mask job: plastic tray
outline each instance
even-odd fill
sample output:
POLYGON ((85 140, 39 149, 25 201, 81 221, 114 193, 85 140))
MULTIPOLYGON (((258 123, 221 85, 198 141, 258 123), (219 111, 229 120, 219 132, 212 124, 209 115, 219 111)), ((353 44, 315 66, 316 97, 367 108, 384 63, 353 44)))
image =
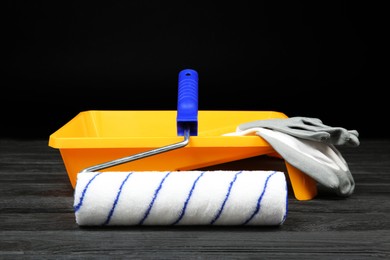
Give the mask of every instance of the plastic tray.
MULTIPOLYGON (((75 187, 77 174, 84 169, 88 167, 164 146, 182 141, 183 137, 177 135, 176 120, 177 111, 100 111, 92 110, 81 112, 57 131, 50 135, 48 146, 59 149, 72 186, 75 187)), ((223 134, 234 132, 239 124, 257 120, 276 118, 288 118, 284 113, 269 111, 200 111, 198 113, 198 136, 190 136, 189 144, 183 148, 159 154, 113 167, 101 171, 141 171, 192 170, 260 155, 272 154, 276 153, 270 145, 258 136, 223 136, 223 134)), ((295 196, 298 200, 307 200, 313 198, 317 191, 314 181, 309 177, 290 165, 286 163, 288 172, 295 196)))

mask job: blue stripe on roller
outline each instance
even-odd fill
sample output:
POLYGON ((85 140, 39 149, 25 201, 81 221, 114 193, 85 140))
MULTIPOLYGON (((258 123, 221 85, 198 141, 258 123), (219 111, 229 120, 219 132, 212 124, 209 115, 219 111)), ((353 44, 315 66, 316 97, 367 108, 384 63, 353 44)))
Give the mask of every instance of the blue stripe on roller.
POLYGON ((268 175, 266 180, 261 194, 259 198, 258 199, 255 211, 252 214, 247 220, 243 222, 243 225, 245 225, 254 218, 255 215, 260 211, 261 205, 260 206, 263 197, 267 188, 268 180, 269 182, 270 177, 274 175, 277 172, 273 172, 269 176, 268 175))
POLYGON ((104 221, 103 225, 108 225, 114 212, 116 206, 118 201, 124 185, 127 181, 129 177, 132 173, 129 173, 121 184, 121 185, 117 193, 117 195, 115 199, 112 207, 105 222, 104 221))
POLYGON ((102 173, 98 173, 96 174, 89 180, 87 184, 84 188, 82 192, 82 194, 80 198, 79 203, 75 206, 74 207, 74 211, 77 212, 82 206, 83 202, 86 192, 87 191, 89 186, 94 179, 99 175, 102 173))
POLYGON ((288 190, 287 181, 285 186, 286 194, 286 206, 285 213, 280 223, 278 224, 280 225, 284 223, 287 217, 288 207, 288 190))
POLYGON ((196 185, 198 181, 203 175, 206 172, 201 172, 201 173, 196 179, 194 182, 190 191, 185 202, 180 215, 176 221, 171 224, 174 225, 180 222, 183 217, 184 217, 187 206, 190 199, 192 195, 196 185))
POLYGON ((148 208, 144 215, 144 217, 140 220, 139 225, 142 225, 148 216, 158 195, 159 191, 160 191, 165 180, 170 174, 172 172, 168 172, 164 177, 160 183, 158 187, 155 191, 154 196, 151 202, 150 203, 148 208))
POLYGON ((231 181, 229 186, 228 191, 222 204, 217 214, 214 218, 210 223, 211 225, 215 223, 215 222, 220 216, 228 199, 229 198, 232 187, 237 178, 238 175, 242 173, 242 171, 240 171, 236 173, 233 180, 231 181))

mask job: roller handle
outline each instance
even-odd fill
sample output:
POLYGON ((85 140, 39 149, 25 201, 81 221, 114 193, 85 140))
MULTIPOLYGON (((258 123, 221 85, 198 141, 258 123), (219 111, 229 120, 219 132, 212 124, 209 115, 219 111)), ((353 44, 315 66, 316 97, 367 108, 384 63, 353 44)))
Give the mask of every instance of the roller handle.
POLYGON ((177 134, 180 136, 184 136, 185 130, 189 130, 189 135, 196 136, 198 133, 198 74, 195 70, 189 69, 184 69, 179 73, 178 86, 178 92, 177 115, 177 134))

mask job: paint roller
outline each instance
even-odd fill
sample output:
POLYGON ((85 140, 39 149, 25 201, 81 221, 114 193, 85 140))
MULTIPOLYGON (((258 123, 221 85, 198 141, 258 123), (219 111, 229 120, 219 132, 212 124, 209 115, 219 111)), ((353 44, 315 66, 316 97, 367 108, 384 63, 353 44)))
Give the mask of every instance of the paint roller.
POLYGON ((179 72, 177 114, 177 135, 184 137, 184 141, 86 168, 78 173, 74 194, 74 207, 76 223, 81 226, 111 226, 138 225, 253 225, 276 226, 284 224, 287 214, 287 183, 284 173, 279 171, 244 170, 236 171, 225 170, 203 171, 199 170, 173 171, 99 171, 107 168, 187 146, 190 141, 190 136, 198 136, 198 73, 191 69, 186 69, 179 72))

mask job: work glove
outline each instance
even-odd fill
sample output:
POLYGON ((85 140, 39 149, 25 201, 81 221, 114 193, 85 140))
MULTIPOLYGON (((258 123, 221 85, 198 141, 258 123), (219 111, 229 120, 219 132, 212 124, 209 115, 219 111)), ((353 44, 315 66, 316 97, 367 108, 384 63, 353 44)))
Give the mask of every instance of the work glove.
POLYGON ((346 161, 334 145, 344 145, 356 147, 360 144, 357 130, 349 130, 339 127, 332 127, 322 124, 321 120, 315 118, 299 117, 292 118, 261 120, 245 123, 238 126, 236 132, 226 134, 227 136, 232 135, 257 135, 261 137, 270 144, 277 153, 286 161, 312 178, 324 187, 339 196, 344 197, 350 196, 354 191, 355 183, 346 161))

